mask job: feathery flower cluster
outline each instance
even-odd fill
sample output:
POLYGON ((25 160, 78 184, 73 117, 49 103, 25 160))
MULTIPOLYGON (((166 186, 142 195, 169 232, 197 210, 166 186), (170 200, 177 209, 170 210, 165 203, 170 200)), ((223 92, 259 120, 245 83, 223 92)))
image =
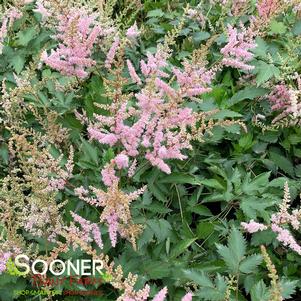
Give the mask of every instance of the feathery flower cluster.
POLYGON ((55 204, 50 203, 44 207, 38 205, 38 204, 33 203, 28 205, 23 208, 22 215, 24 216, 23 221, 23 225, 24 229, 34 236, 39 237, 47 237, 48 241, 56 242, 57 235, 62 229, 62 225, 63 223, 59 215, 58 208, 55 204))
POLYGON ((281 1, 273 0, 262 0, 257 3, 257 8, 259 16, 265 20, 266 21, 268 20, 275 15, 281 6, 281 1))
POLYGON ((230 66, 236 68, 248 71, 254 69, 254 66, 247 64, 253 57, 253 54, 248 51, 256 46, 255 42, 250 38, 246 39, 246 32, 245 27, 241 26, 242 31, 238 33, 237 29, 228 24, 228 42, 226 46, 221 49, 221 53, 223 54, 222 64, 226 66, 230 66))
POLYGON ((162 69, 168 65, 167 60, 168 55, 160 47, 155 54, 147 53, 147 61, 141 60, 141 70, 144 80, 138 76, 131 62, 127 59, 127 64, 132 81, 141 85, 145 82, 140 91, 135 94, 136 101, 134 105, 127 102, 117 103, 113 102, 109 108, 113 116, 96 115, 97 122, 87 127, 91 139, 95 139, 101 143, 113 146, 118 143, 122 144, 124 150, 108 163, 102 171, 103 182, 109 187, 119 180, 115 173, 115 169, 128 168, 131 157, 135 158, 143 151, 146 159, 154 166, 166 173, 171 173, 170 167, 164 162, 169 159, 178 159, 182 160, 187 157, 180 152, 184 149, 191 149, 190 141, 192 137, 187 133, 187 128, 193 126, 198 118, 191 108, 181 107, 185 97, 191 98, 202 94, 211 91, 209 87, 215 73, 211 70, 207 70, 203 67, 186 62, 183 63, 184 71, 174 67, 175 83, 179 88, 174 88, 163 79, 171 76, 162 69), (123 164, 118 163, 122 157, 124 161, 123 164))
POLYGON ((269 272, 268 276, 271 280, 271 283, 270 296, 269 300, 277 301, 281 301, 283 300, 282 295, 282 290, 281 286, 275 265, 273 263, 266 249, 262 244, 260 247, 263 258, 269 272))
POLYGON ((111 46, 111 47, 108 52, 107 55, 105 63, 105 67, 108 69, 110 69, 115 57, 117 49, 118 49, 120 42, 120 40, 118 36, 116 36, 111 46))
MULTIPOLYGON (((144 285, 146 286, 142 289, 138 291, 134 291, 133 292, 132 287, 128 287, 128 288, 121 297, 120 297, 115 301, 147 301, 149 297, 150 289, 149 285, 144 285)), ((165 287, 159 291, 154 297, 151 301, 165 301, 167 296, 168 291, 167 287, 165 287)), ((181 301, 192 301, 192 293, 188 292, 182 297, 181 301)))
POLYGON ((0 257, 0 276, 6 269, 6 264, 9 259, 11 255, 11 253, 9 252, 1 252, 0 257))
POLYGON ((287 246, 300 255, 301 255, 301 246, 298 244, 289 230, 283 227, 283 225, 287 225, 287 226, 291 225, 294 230, 298 230, 300 227, 301 213, 301 209, 297 210, 297 209, 293 210, 292 213, 289 213, 290 196, 288 184, 286 181, 284 188, 284 195, 283 200, 279 208, 280 210, 276 213, 271 216, 271 223, 269 226, 257 223, 252 220, 248 223, 241 223, 242 226, 247 232, 252 233, 265 230, 270 227, 273 232, 277 234, 277 240, 285 246, 287 246))
MULTIPOLYGON (((268 99, 271 105, 271 109, 274 111, 282 111, 278 116, 276 116, 272 122, 274 123, 283 118, 288 116, 294 119, 301 117, 301 104, 299 99, 300 97, 300 87, 297 89, 288 86, 284 84, 280 84, 275 86, 271 93, 268 95, 268 99)), ((299 78, 298 84, 300 80, 299 78)))
POLYGON ((11 7, 5 12, 5 16, 2 21, 2 24, 0 28, 0 54, 2 54, 4 44, 3 44, 7 35, 9 28, 11 28, 13 24, 16 20, 21 18, 23 14, 22 13, 22 12, 15 7, 11 7))
POLYGON ((40 0, 38 0, 36 3, 36 7, 33 11, 37 13, 41 14, 42 18, 42 21, 45 21, 49 16, 50 18, 51 14, 44 6, 43 2, 40 0))
POLYGON ((290 106, 291 100, 291 96, 289 90, 289 88, 284 84, 279 84, 274 87, 273 91, 269 94, 268 99, 271 105, 272 105, 271 108, 273 110, 281 110, 286 109, 290 106))
POLYGON ((253 220, 249 220, 251 221, 248 223, 242 222, 241 225, 244 229, 246 231, 249 233, 254 233, 260 231, 266 230, 268 228, 265 225, 258 223, 253 220))
POLYGON ((137 26, 136 22, 129 28, 128 29, 126 33, 127 38, 131 40, 131 41, 135 41, 136 39, 140 34, 141 33, 137 26))
POLYGON ((99 40, 101 36, 105 36, 107 33, 96 20, 97 16, 96 14, 88 16, 84 9, 71 9, 67 15, 61 15, 59 20, 58 30, 56 37, 60 42, 56 50, 52 50, 49 56, 45 50, 40 58, 46 63, 46 64, 62 73, 62 74, 70 76, 76 76, 80 78, 85 78, 89 73, 85 70, 97 63, 91 58, 93 47, 99 40))
POLYGON ((103 244, 100 231, 98 225, 87 220, 82 217, 71 211, 72 212, 70 212, 75 222, 79 223, 82 229, 83 230, 79 230, 76 226, 72 225, 69 226, 68 231, 78 235, 84 241, 88 243, 92 241, 92 237, 96 243, 101 250, 103 248, 103 244))
MULTIPOLYGON (((100 189, 89 187, 95 196, 89 197, 89 191, 81 187, 75 189, 75 194, 82 200, 93 206, 102 207, 103 210, 100 216, 100 222, 104 222, 107 223, 110 240, 113 247, 115 247, 117 240, 117 232, 123 237, 129 240, 135 248, 135 239, 142 229, 140 225, 135 225, 132 223, 132 219, 130 211, 130 206, 131 202, 137 199, 145 191, 145 187, 134 192, 127 194, 120 190, 116 182, 108 188, 106 192, 100 189)), ((121 159, 123 165, 125 161, 121 159)))

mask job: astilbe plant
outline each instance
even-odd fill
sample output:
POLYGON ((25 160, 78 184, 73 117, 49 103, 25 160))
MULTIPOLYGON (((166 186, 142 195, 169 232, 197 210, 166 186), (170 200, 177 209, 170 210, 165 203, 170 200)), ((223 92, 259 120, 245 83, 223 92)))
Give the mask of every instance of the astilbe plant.
MULTIPOLYGON (((114 184, 105 191, 90 186, 91 191, 94 193, 95 197, 88 197, 89 191, 81 187, 75 189, 75 192, 78 197, 89 204, 98 207, 102 207, 103 210, 100 216, 100 222, 108 225, 109 236, 113 247, 115 247, 117 240, 117 235, 118 233, 123 237, 129 240, 135 249, 136 243, 136 238, 143 228, 141 226, 132 224, 132 219, 130 209, 131 202, 136 199, 144 192, 145 188, 143 188, 134 192, 127 194, 120 190, 117 183, 114 184)), ((83 220, 84 223, 90 223, 83 220)), ((82 225, 83 229, 86 226, 82 225)))
POLYGON ((96 19, 98 15, 87 15, 84 9, 71 9, 67 14, 63 14, 59 16, 56 39, 60 42, 56 50, 52 50, 49 56, 45 50, 41 57, 43 62, 65 75, 76 76, 80 78, 85 78, 88 74, 86 69, 95 65, 96 61, 91 58, 93 47, 96 43, 99 43, 101 37, 105 36, 108 32, 103 28, 96 19))

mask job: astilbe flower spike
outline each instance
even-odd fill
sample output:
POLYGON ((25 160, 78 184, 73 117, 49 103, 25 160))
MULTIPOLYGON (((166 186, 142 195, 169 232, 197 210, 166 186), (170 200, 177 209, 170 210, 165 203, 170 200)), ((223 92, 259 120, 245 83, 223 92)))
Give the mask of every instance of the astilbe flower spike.
POLYGON ((228 24, 227 33, 228 31, 228 42, 225 47, 220 50, 223 55, 222 64, 236 68, 248 71, 254 69, 254 66, 247 64, 253 57, 253 54, 249 52, 251 49, 257 47, 253 40, 249 39, 246 39, 246 30, 242 25, 242 31, 240 32, 235 28, 228 24))
MULTIPOLYGON (((281 112, 273 119, 272 123, 275 123, 284 118, 296 119, 301 117, 301 112, 300 91, 300 87, 296 88, 290 87, 283 83, 282 83, 275 86, 274 88, 268 96, 268 101, 270 102, 272 111, 281 112)), ((298 84, 300 79, 298 74, 298 84)))
POLYGON ((297 242, 289 230, 284 227, 291 225, 294 230, 298 230, 300 227, 301 209, 298 210, 296 209, 289 213, 290 194, 288 184, 286 181, 284 188, 284 195, 283 200, 279 208, 280 210, 271 216, 271 225, 266 225, 257 223, 252 220, 248 223, 242 222, 241 225, 247 232, 252 233, 265 230, 269 228, 275 233, 277 234, 277 240, 297 253, 301 256, 301 246, 297 242))
POLYGON ((189 292, 180 300, 183 301, 192 301, 193 294, 190 292, 189 292))
POLYGON ((257 6, 258 13, 260 17, 261 18, 262 18, 266 21, 268 20, 277 13, 278 10, 281 6, 281 1, 273 0, 260 0, 262 1, 258 1, 257 6))
POLYGON ((115 247, 117 240, 117 235, 118 233, 123 237, 129 240, 135 248, 135 240, 137 236, 141 231, 141 225, 133 225, 129 205, 130 207, 131 202, 138 198, 140 194, 144 193, 145 187, 141 189, 131 193, 127 194, 122 191, 118 188, 118 183, 115 182, 114 185, 110 186, 106 191, 92 187, 90 187, 91 191, 94 193, 95 197, 91 197, 87 194, 90 192, 82 187, 75 189, 75 193, 79 198, 88 203, 94 206, 104 208, 100 216, 100 221, 101 223, 105 222, 107 224, 108 228, 109 235, 112 246, 115 247))
POLYGON ((190 141, 192 137, 188 134, 187 129, 195 124, 198 117, 192 109, 182 105, 186 97, 192 98, 211 91, 210 84, 215 74, 214 70, 207 70, 204 66, 196 64, 193 65, 187 61, 183 62, 184 71, 178 68, 173 69, 178 88, 173 87, 163 79, 172 76, 162 69, 168 66, 167 60, 168 54, 161 48, 154 54, 147 53, 147 60, 141 60, 140 64, 142 76, 140 78, 131 62, 127 59, 127 64, 132 80, 142 86, 140 91, 135 94, 135 106, 129 106, 127 100, 119 103, 114 102, 105 108, 111 112, 111 116, 96 115, 96 123, 88 125, 88 132, 91 139, 95 139, 102 144, 114 145, 120 142, 123 147, 122 155, 127 156, 126 165, 118 164, 120 153, 107 164, 101 172, 103 181, 108 186, 112 186, 118 179, 115 173, 115 168, 128 168, 131 158, 135 158, 143 152, 146 159, 154 166, 166 173, 172 172, 165 160, 174 159, 184 160, 186 157, 181 150, 191 149, 190 141))
POLYGON ((52 50, 49 56, 46 51, 44 51, 41 58, 46 64, 62 73, 62 74, 70 76, 76 76, 80 78, 85 78, 89 73, 85 69, 97 64, 91 57, 93 46, 99 41, 100 37, 105 35, 105 31, 101 27, 96 20, 96 15, 87 15, 83 9, 71 9, 68 15, 61 15, 60 18, 58 28, 58 33, 56 37, 60 42, 56 50, 52 50))
POLYGON ((69 227, 69 231, 77 232, 80 237, 86 242, 91 242, 93 237, 94 240, 97 244, 100 249, 104 248, 103 247, 103 244, 101 234, 98 225, 87 220, 82 217, 71 211, 71 215, 73 218, 75 222, 79 223, 82 229, 83 230, 80 230, 73 225, 69 227))
POLYGON ((9 252, 1 252, 0 255, 0 276, 6 269, 6 264, 9 259, 11 255, 11 253, 9 252))
POLYGON ((0 54, 2 54, 4 44, 3 44, 7 36, 8 31, 12 26, 15 21, 21 18, 23 14, 22 13, 19 9, 15 7, 11 7, 5 12, 5 16, 2 20, 2 24, 0 28, 0 54))

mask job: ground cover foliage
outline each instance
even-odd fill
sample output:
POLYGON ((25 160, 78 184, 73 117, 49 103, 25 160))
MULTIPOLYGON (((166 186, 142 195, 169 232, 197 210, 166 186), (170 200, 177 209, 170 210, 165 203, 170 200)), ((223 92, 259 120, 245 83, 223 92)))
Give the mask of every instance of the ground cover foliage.
MULTIPOLYGON (((126 301, 161 300, 260 301, 299 300, 301 285, 300 206, 301 178, 301 77, 300 73, 301 7, 299 1, 281 0, 140 1, 64 0, 4 0, 1 6, 0 51, 0 79, 2 83, 0 115, 1 126, 0 155, 0 300, 111 300, 126 301), (10 263, 19 254, 27 254, 32 260, 101 259, 104 263, 105 277, 101 284, 87 285, 66 282, 52 285, 51 290, 60 291, 60 296, 17 296, 13 290, 33 290, 32 273, 21 277, 10 263), (102 296, 65 296, 64 291, 71 289, 78 291, 98 290, 102 296)), ((41 282, 37 289, 49 289, 49 285, 41 282)))

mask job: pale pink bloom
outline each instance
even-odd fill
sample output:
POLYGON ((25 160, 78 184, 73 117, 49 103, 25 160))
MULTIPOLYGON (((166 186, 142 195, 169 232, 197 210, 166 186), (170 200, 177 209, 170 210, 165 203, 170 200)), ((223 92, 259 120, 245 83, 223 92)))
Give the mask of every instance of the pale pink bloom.
POLYGON ((111 146, 113 146, 118 140, 117 136, 115 134, 109 133, 111 134, 106 134, 102 133, 99 131, 91 127, 88 128, 88 134, 89 132, 90 139, 94 139, 98 141, 102 144, 107 144, 111 146))
POLYGON ((22 13, 21 11, 14 7, 12 7, 6 11, 5 16, 2 21, 2 24, 0 30, 0 54, 2 54, 3 49, 4 45, 4 41, 7 36, 8 29, 13 26, 14 21, 21 18, 23 14, 22 13))
POLYGON ((129 165, 129 157, 127 155, 123 154, 120 154, 115 157, 114 161, 116 164, 118 169, 127 168, 129 165))
POLYGON ((137 26, 136 22, 127 30, 126 35, 129 39, 136 39, 140 34, 140 32, 137 26))
POLYGON ((252 218, 249 223, 242 222, 241 225, 244 229, 246 231, 249 233, 254 233, 260 231, 266 230, 267 228, 266 226, 260 223, 255 222, 252 218))
POLYGON ((276 12, 278 7, 279 7, 279 1, 275 0, 260 0, 257 4, 257 8, 259 16, 265 20, 267 20, 276 12))
POLYGON ((0 255, 0 275, 6 270, 6 266, 7 262, 11 256, 11 253, 9 252, 1 252, 0 255))
POLYGON ((115 171, 111 164, 109 164, 103 168, 101 172, 102 178, 103 183, 107 186, 111 186, 116 182, 118 182, 118 178, 115 174, 115 171))
POLYGON ((160 79, 158 78, 155 79, 155 84, 157 87, 159 89, 163 91, 170 97, 174 98, 176 97, 176 93, 174 89, 172 88, 166 83, 160 79))
POLYGON ((72 231, 77 231, 78 235, 80 235, 81 239, 86 242, 92 242, 92 237, 101 250, 103 248, 103 244, 100 231, 98 225, 87 220, 82 217, 71 211, 70 210, 71 215, 73 218, 75 222, 79 223, 82 229, 81 231, 78 229, 73 228, 68 229, 72 231))
POLYGON ((140 62, 141 70, 144 76, 149 77, 147 76, 155 75, 159 77, 168 77, 169 75, 165 72, 161 70, 163 68, 167 66, 167 60, 166 62, 167 54, 162 51, 163 50, 158 50, 155 55, 151 54, 152 53, 147 53, 147 62, 146 62, 142 60, 140 62))
POLYGON ((44 6, 41 0, 38 0, 36 3, 36 8, 32 10, 35 12, 41 14, 42 18, 43 21, 47 19, 47 18, 51 16, 51 13, 49 12, 48 11, 44 6))
POLYGON ((95 241, 101 250, 103 248, 103 244, 100 231, 98 226, 97 224, 93 224, 92 227, 92 234, 95 241))
POLYGON ((212 70, 206 70, 203 66, 192 65, 186 61, 183 63, 184 69, 183 71, 177 68, 173 68, 173 72, 176 76, 176 77, 181 89, 180 91, 183 96, 194 97, 211 91, 212 90, 209 86, 211 83, 215 74, 212 70))
POLYGON ((137 166, 137 161, 138 160, 134 159, 131 165, 128 170, 128 177, 130 178, 134 176, 137 166))
POLYGON ((183 301, 192 301, 192 298, 193 296, 191 292, 189 292, 180 300, 183 301))
POLYGON ((284 246, 287 246, 300 255, 301 255, 301 247, 296 241, 292 235, 287 229, 283 229, 283 228, 273 223, 271 226, 272 231, 276 233, 277 235, 277 240, 281 242, 284 246))
POLYGON ((220 50, 224 57, 222 63, 227 66, 230 66, 244 70, 251 70, 255 67, 247 64, 247 62, 253 58, 253 54, 249 52, 251 49, 256 47, 255 41, 247 41, 245 35, 246 33, 244 28, 242 28, 242 32, 238 33, 237 29, 232 27, 231 25, 228 25, 228 42, 225 47, 220 50))
POLYGON ((9 18, 9 26, 12 26, 13 22, 16 20, 21 18, 23 14, 22 13, 18 8, 14 7, 12 7, 12 9, 11 7, 7 13, 7 17, 9 18))
POLYGON ((62 73, 62 74, 70 76, 76 76, 84 79, 89 73, 85 69, 95 65, 96 63, 91 57, 93 46, 104 33, 99 24, 95 20, 95 16, 88 16, 84 10, 72 9, 69 14, 60 16, 57 38, 60 42, 56 50, 51 50, 49 56, 45 51, 42 55, 41 58, 46 64, 62 73))
POLYGON ((108 225, 109 235, 112 246, 115 247, 116 245, 117 240, 118 222, 118 217, 115 212, 110 212, 112 213, 106 216, 106 220, 108 225))
POLYGON ((108 69, 110 69, 115 57, 117 50, 119 46, 120 40, 118 36, 116 36, 112 45, 107 55, 105 62, 105 67, 108 69))
POLYGON ((132 81, 138 84, 139 85, 143 84, 142 83, 141 80, 137 74, 134 67, 129 59, 128 61, 127 59, 127 64, 130 76, 131 76, 132 81))
POLYGON ((163 289, 159 291, 153 299, 152 301, 164 301, 166 297, 167 293, 167 289, 165 286, 163 289))
POLYGON ((290 106, 291 98, 290 92, 288 87, 284 84, 278 84, 280 85, 276 85, 272 91, 268 96, 268 99, 271 105, 272 110, 281 110, 286 109, 290 106))
POLYGON ((64 189, 66 182, 66 180, 65 179, 61 179, 51 178, 48 182, 48 186, 45 191, 49 191, 47 192, 62 190, 64 189))

